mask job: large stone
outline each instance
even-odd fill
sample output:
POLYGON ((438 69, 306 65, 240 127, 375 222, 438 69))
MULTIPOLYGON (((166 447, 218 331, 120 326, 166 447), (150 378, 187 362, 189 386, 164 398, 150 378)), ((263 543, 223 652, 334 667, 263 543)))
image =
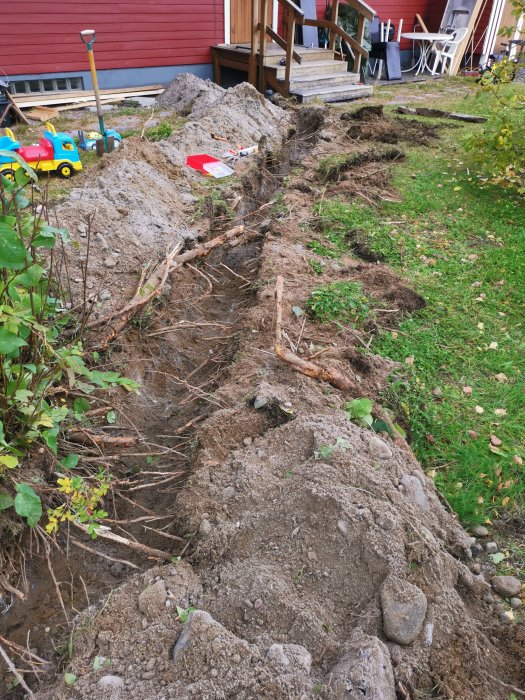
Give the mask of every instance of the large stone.
POLYGON ((163 580, 159 580, 147 587, 138 597, 138 605, 140 612, 147 616, 149 619, 153 619, 165 612, 167 593, 165 583, 163 580))
POLYGON ((518 596, 521 591, 521 584, 520 580, 512 576, 497 576, 492 579, 492 586, 496 592, 505 597, 511 597, 518 596))
POLYGON ((312 657, 308 650, 304 646, 293 644, 273 644, 269 649, 267 653, 267 658, 283 666, 290 666, 309 673, 311 669, 312 657))
POLYGON ((384 460, 392 458, 392 451, 389 445, 383 440, 376 436, 372 436, 369 440, 368 445, 369 452, 371 457, 375 459, 382 459, 384 460))
POLYGON ((328 675, 327 682, 335 691, 342 690, 344 700, 396 700, 395 683, 388 647, 376 637, 363 636, 352 643, 347 653, 341 658, 328 675))
POLYGON ((383 626, 384 632, 388 639, 402 645, 407 645, 413 642, 420 632, 425 619, 427 608, 427 600, 425 594, 416 586, 408 582, 390 577, 381 585, 380 596, 383 619, 383 626))
POLYGON ((408 500, 419 508, 424 511, 429 511, 430 505, 426 494, 420 481, 417 477, 410 475, 405 475, 401 478, 400 483, 403 488, 405 496, 408 500))

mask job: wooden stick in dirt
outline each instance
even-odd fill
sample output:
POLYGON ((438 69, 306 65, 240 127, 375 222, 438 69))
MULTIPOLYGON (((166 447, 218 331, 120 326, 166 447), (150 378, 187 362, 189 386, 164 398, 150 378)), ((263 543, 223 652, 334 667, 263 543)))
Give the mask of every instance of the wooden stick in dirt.
POLYGON ((169 253, 161 266, 155 270, 127 304, 119 310, 114 311, 103 317, 94 320, 87 324, 88 330, 116 321, 98 346, 104 349, 124 329, 127 324, 136 314, 161 293, 169 275, 186 263, 197 258, 207 256, 211 250, 241 235, 244 230, 244 225, 239 225, 203 244, 182 254, 178 254, 181 244, 179 244, 169 253), (144 295, 143 290, 151 290, 144 295))
POLYGON ((278 356, 287 363, 291 365, 294 370, 311 377, 329 383, 343 391, 348 392, 356 389, 355 384, 344 374, 333 368, 325 369, 318 365, 312 362, 299 357, 283 346, 282 341, 282 322, 284 281, 282 276, 278 276, 276 284, 276 340, 275 351, 278 356))
MULTIPOLYGON (((174 555, 148 546, 121 536, 114 533, 104 526, 102 526, 97 529, 97 537, 111 541, 130 548, 150 558, 165 560, 171 560, 174 555)), ((74 522, 75 526, 87 533, 87 526, 80 523, 74 522)))
POLYGON ((107 560, 125 565, 133 569, 140 571, 140 567, 129 561, 121 559, 111 557, 95 549, 90 547, 70 536, 68 540, 78 547, 107 560))

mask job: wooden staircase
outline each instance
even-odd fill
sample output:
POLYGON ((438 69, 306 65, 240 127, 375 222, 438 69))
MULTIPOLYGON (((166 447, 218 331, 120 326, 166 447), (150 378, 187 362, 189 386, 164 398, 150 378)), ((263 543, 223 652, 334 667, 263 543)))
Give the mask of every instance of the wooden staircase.
POLYGON ((248 72, 248 82, 264 92, 267 86, 286 96, 296 96, 300 102, 318 101, 329 102, 346 101, 370 95, 373 88, 359 83, 360 60, 368 58, 368 52, 363 46, 365 20, 371 20, 376 12, 362 0, 332 0, 332 19, 307 19, 301 9, 291 0, 277 0, 282 10, 280 24, 283 37, 266 23, 268 0, 251 0, 251 43, 233 45, 225 44, 212 47, 215 82, 221 85, 221 66, 248 72), (295 32, 297 26, 322 28, 329 31, 328 49, 302 47, 294 44, 295 32), (349 36, 337 23, 339 1, 344 1, 356 10, 359 16, 356 37, 349 36), (335 52, 337 39, 354 54, 354 73, 349 73, 346 61, 337 60, 335 52))
POLYGON ((285 51, 274 45, 266 48, 264 66, 266 83, 281 93, 295 96, 300 102, 305 103, 312 101, 333 102, 346 101, 368 96, 372 93, 372 87, 360 84, 360 74, 348 72, 347 62, 334 59, 334 52, 328 49, 310 48, 295 46, 294 50, 301 58, 301 63, 294 63, 290 70, 289 86, 286 85, 286 65, 281 65, 281 61, 286 60, 285 51))

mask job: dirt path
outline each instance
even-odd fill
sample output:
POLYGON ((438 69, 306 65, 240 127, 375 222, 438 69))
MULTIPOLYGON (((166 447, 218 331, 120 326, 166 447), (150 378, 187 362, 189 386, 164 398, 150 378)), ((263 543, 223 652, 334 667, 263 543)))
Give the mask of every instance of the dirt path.
MULTIPOLYGON (((448 512, 414 458, 386 436, 356 426, 344 415, 344 401, 361 395, 377 400, 393 364, 363 351, 363 335, 351 330, 339 332, 298 315, 315 285, 332 280, 359 281, 367 292, 401 314, 417 310, 423 301, 384 265, 348 257, 314 277, 307 256, 313 204, 336 186, 320 177, 317 164, 328 154, 363 152, 381 129, 365 130, 361 143, 347 136, 338 112, 312 108, 289 115, 274 112, 267 147, 220 196, 228 207, 211 208, 212 218, 186 227, 192 208, 191 181, 158 160, 159 151, 178 159, 173 143, 138 151, 139 167, 156 162, 161 175, 152 175, 173 236, 204 238, 238 222, 245 224, 249 240, 216 251, 203 264, 178 270, 158 304, 123 335, 106 360, 142 383, 140 395, 121 404, 117 428, 141 432, 140 450, 162 452, 153 462, 123 455, 113 465, 120 483, 108 508, 114 521, 131 520, 146 514, 166 520, 147 523, 115 523, 143 543, 183 558, 151 569, 144 557, 98 540, 92 548, 148 570, 135 574, 130 567, 70 546, 70 560, 56 554, 53 563, 70 616, 88 605, 74 620, 64 643, 66 627, 49 579, 37 579, 43 563, 37 556, 29 564, 29 579, 35 586, 27 606, 16 605, 6 617, 10 636, 24 644, 27 630, 41 655, 55 647, 56 681, 37 692, 39 700, 99 698, 103 700, 189 698, 344 698, 506 700, 523 678, 523 628, 501 624, 489 605, 490 586, 472 565, 472 541, 448 512), (282 274, 285 284, 283 327, 288 348, 302 358, 320 352, 315 361, 345 373, 357 388, 350 396, 294 371, 274 355, 275 281, 282 274), (61 675, 65 669, 77 677, 73 685, 66 688, 61 675)), ((120 232, 143 211, 141 198, 127 202, 128 213, 112 216, 103 237, 109 250, 98 250, 92 264, 99 289, 105 260, 120 232)), ((119 254, 123 287, 95 311, 103 314, 132 290, 141 258, 138 250, 119 254)), ((356 197, 356 183, 379 165, 365 163, 340 178, 339 194, 356 197)), ((121 178, 122 154, 106 167, 106 181, 121 178)), ((382 170, 372 192, 388 189, 388 170, 382 170)), ((202 132, 202 120, 186 126, 188 135, 202 132)), ((113 188, 103 185, 104 201, 113 201, 113 188)), ((160 255, 166 240, 149 242, 160 255)), ((72 201, 87 206, 85 193, 72 201)), ((145 214, 154 221, 154 205, 145 214)))

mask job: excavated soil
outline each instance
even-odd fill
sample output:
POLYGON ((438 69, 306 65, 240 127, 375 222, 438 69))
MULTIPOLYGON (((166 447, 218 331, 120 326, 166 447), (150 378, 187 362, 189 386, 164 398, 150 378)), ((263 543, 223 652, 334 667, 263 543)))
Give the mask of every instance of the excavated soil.
MULTIPOLYGON (((124 454, 117 464, 128 476, 149 470, 173 477, 169 484, 130 494, 135 506, 113 497, 119 519, 150 513, 163 517, 164 534, 135 525, 127 528, 136 538, 182 558, 138 573, 75 548, 73 570, 98 572, 99 591, 93 591, 96 573, 88 583, 89 606, 76 616, 54 661, 58 676, 37 690, 37 700, 271 699, 420 700, 435 698, 462 700, 508 700, 513 687, 524 686, 524 626, 502 624, 490 604, 490 565, 473 574, 472 539, 463 531, 407 448, 348 421, 343 406, 348 399, 364 396, 378 400, 395 365, 365 349, 369 331, 318 324, 299 314, 313 288, 327 281, 358 280, 379 305, 394 311, 381 323, 392 325, 425 302, 384 264, 346 256, 315 276, 308 263, 313 204, 327 192, 316 171, 321 157, 354 147, 342 130, 338 111, 313 107, 285 113, 266 103, 246 85, 220 94, 202 119, 187 124, 182 136, 157 145, 133 144, 101 164, 86 189, 103 177, 102 202, 117 202, 123 163, 143 173, 151 166, 151 188, 134 198, 130 176, 128 212, 112 219, 105 230, 113 245, 117 233, 150 236, 156 210, 169 222, 141 248, 119 259, 123 289, 113 286, 111 303, 120 305, 137 279, 137 270, 178 238, 198 239, 236 223, 245 223, 248 237, 239 244, 219 249, 201 264, 179 270, 152 311, 126 332, 104 360, 143 382, 139 396, 120 401, 120 410, 144 436, 140 451, 155 447, 164 453, 153 467, 124 454), (242 162, 239 175, 221 195, 233 208, 213 219, 189 223, 196 202, 184 201, 200 177, 182 168, 183 145, 206 133, 219 124, 233 141, 233 119, 240 119, 244 139, 262 140, 260 156, 242 162), (294 354, 347 374, 356 387, 349 395, 295 371, 274 354, 276 276, 284 276, 283 339, 294 354), (63 684, 64 670, 77 676, 73 686, 63 684), (231 103, 244 94, 238 102, 236 118, 231 116, 231 103)), ((89 545, 147 569, 145 558, 97 541, 89 545)), ((74 209, 91 199, 82 193, 61 208, 60 214, 74 222, 74 209)), ((379 196, 389 192, 387 168, 374 190, 379 196)), ((34 607, 38 625, 56 626, 60 611, 43 623, 34 607)), ((42 633, 37 641, 39 654, 51 656, 42 633)), ((27 618, 15 630, 21 639, 32 624, 27 618)), ((179 78, 173 102, 181 109, 179 78)), ((353 174, 367 174, 368 163, 353 174)), ((190 96, 192 113, 198 101, 190 96)))

